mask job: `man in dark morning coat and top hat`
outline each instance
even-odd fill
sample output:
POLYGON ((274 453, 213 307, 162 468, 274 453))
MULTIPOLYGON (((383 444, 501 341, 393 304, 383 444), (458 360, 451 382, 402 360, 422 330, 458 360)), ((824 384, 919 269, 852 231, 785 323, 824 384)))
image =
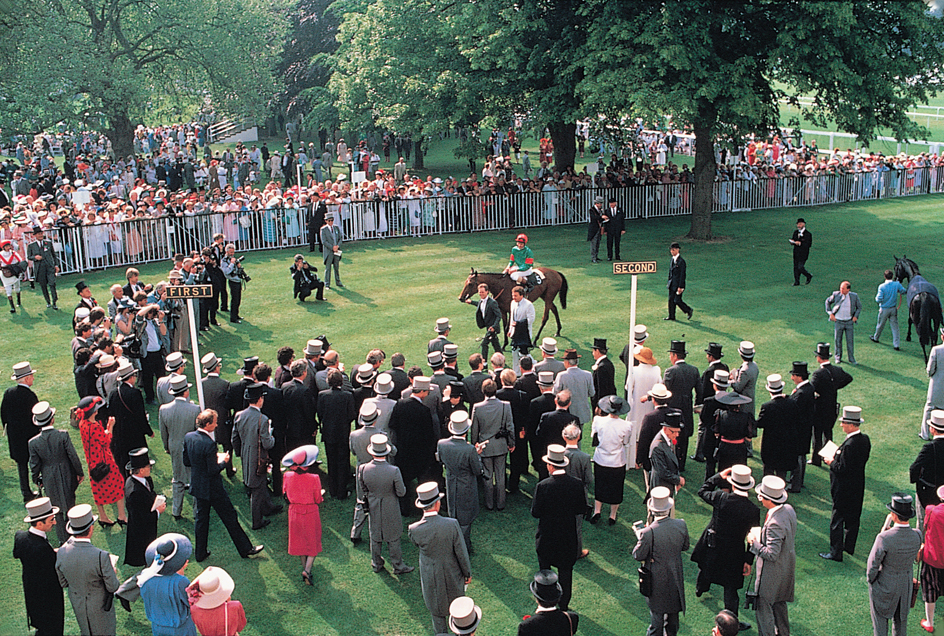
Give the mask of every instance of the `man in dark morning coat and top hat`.
POLYGON ((186 434, 196 429, 196 418, 200 412, 200 407, 189 400, 189 390, 192 386, 184 375, 175 375, 171 384, 170 393, 175 399, 168 404, 162 405, 159 410, 159 428, 164 449, 170 455, 172 467, 172 489, 173 494, 172 513, 175 519, 180 519, 182 512, 184 495, 190 480, 190 469, 183 464, 183 441, 186 434))
POLYGON ((842 562, 844 551, 852 555, 856 544, 863 504, 865 488, 865 469, 870 455, 871 445, 869 437, 860 431, 860 427, 863 422, 862 409, 856 406, 845 406, 840 423, 846 438, 838 447, 833 457, 822 459, 830 467, 830 489, 833 501, 832 512, 830 523, 830 552, 819 553, 822 558, 842 562))
POLYGON ((703 397, 699 417, 700 421, 699 428, 704 427, 706 433, 701 445, 701 449, 705 456, 705 480, 716 473, 718 458, 716 452, 719 447, 720 441, 717 431, 717 425, 718 419, 722 412, 728 409, 728 405, 721 402, 721 399, 728 395, 727 389, 730 385, 728 370, 716 369, 713 375, 711 385, 711 393, 703 397))
POLYGON ((680 254, 680 244, 674 241, 670 246, 670 253, 672 257, 669 270, 667 287, 668 289, 668 315, 665 320, 676 321, 676 308, 681 309, 682 312, 688 314, 688 318, 691 319, 693 314, 693 309, 684 302, 682 298, 683 293, 686 286, 686 263, 684 259, 680 254))
POLYGON ((796 559, 795 542, 797 527, 796 511, 787 502, 786 484, 782 478, 774 475, 766 475, 756 490, 758 499, 767 511, 759 536, 749 535, 748 547, 757 556, 756 573, 753 587, 756 595, 755 606, 759 636, 789 635, 789 624, 787 603, 794 601, 796 559))
POLYGON ((260 461, 267 457, 267 451, 273 447, 275 442, 269 418, 261 412, 265 397, 266 384, 255 383, 246 388, 247 408, 236 413, 232 435, 232 442, 234 449, 241 458, 241 466, 243 473, 243 483, 250 492, 252 530, 258 530, 270 524, 266 517, 280 511, 283 506, 273 504, 267 484, 267 470, 259 471, 260 461))
POLYGON ((607 358, 607 339, 595 338, 592 349, 592 354, 594 358, 594 363, 591 370, 594 389, 595 402, 609 395, 616 395, 615 374, 615 368, 612 362, 607 358))
POLYGON ((502 317, 500 308, 497 301, 491 296, 488 284, 480 283, 477 288, 479 300, 475 300, 471 297, 467 299, 465 303, 476 306, 476 322, 478 327, 485 330, 481 345, 481 354, 483 358, 487 358, 490 344, 498 353, 503 350, 499 337, 502 331, 502 317))
POLYGON ((758 429, 763 431, 761 446, 761 457, 764 468, 764 475, 774 475, 786 479, 787 473, 795 468, 797 464, 796 446, 797 442, 797 424, 799 417, 799 410, 796 403, 785 396, 783 379, 780 374, 767 375, 765 387, 771 398, 761 406, 756 425, 758 429))
POLYGON ((148 449, 144 447, 131 450, 126 468, 130 474, 125 483, 125 496, 128 518, 124 563, 128 565, 142 567, 148 564, 145 559, 145 549, 157 536, 159 514, 165 511, 166 503, 161 502, 155 509, 155 501, 158 496, 151 477, 151 468, 156 462, 148 457, 148 449))
POLYGON ((559 606, 563 593, 558 574, 549 569, 543 568, 535 575, 530 587, 531 592, 538 604, 536 611, 531 615, 524 617, 517 630, 518 636, 571 636, 576 633, 579 623, 579 617, 576 613, 559 606))
POLYGON ((471 426, 471 421, 467 412, 458 409, 450 415, 448 426, 449 438, 439 440, 437 447, 437 457, 446 469, 445 480, 448 515, 457 520, 468 550, 471 554, 471 527, 479 512, 478 482, 486 475, 480 455, 480 448, 468 442, 466 436, 471 426))
POLYGON ((29 362, 21 362, 14 365, 12 378, 17 384, 5 390, 0 405, 0 418, 5 428, 10 450, 10 456, 17 465, 20 488, 24 501, 30 501, 37 496, 30 486, 29 459, 28 441, 35 435, 35 428, 32 421, 32 407, 40 401, 32 389, 35 371, 31 367, 29 362))
POLYGON ((93 545, 91 539, 97 518, 88 504, 80 504, 69 510, 67 529, 72 539, 60 547, 57 553, 55 569, 61 586, 68 589, 70 601, 82 636, 115 636, 117 629, 112 595, 118 590, 120 584, 109 553, 93 545))
POLYGON ((122 360, 118 367, 118 385, 108 396, 109 411, 116 421, 113 431, 111 448, 120 472, 126 478, 128 474, 126 467, 130 450, 147 446, 146 437, 154 437, 154 433, 150 426, 141 390, 134 386, 138 373, 128 360, 122 360))
MULTIPOLYGON (((676 409, 665 409, 661 424, 661 430, 651 441, 648 453, 649 461, 651 467, 648 482, 649 492, 660 485, 669 488, 670 492, 676 492, 685 485, 685 478, 680 475, 678 455, 675 450, 675 445, 679 437, 684 424, 681 420, 681 413, 676 409)), ((658 414, 661 409, 657 409, 652 415, 658 414)))
MULTIPOLYGON (((225 452, 229 453, 230 457, 226 470, 227 475, 232 479, 236 473, 233 459, 235 455, 232 443, 232 436, 235 414, 246 408, 248 404, 245 399, 245 393, 247 388, 256 382, 253 374, 255 367, 259 362, 259 356, 243 357, 243 367, 235 371, 241 378, 229 384, 226 397, 226 413, 218 413, 218 422, 215 436, 218 442, 225 452)), ((199 555, 199 546, 195 553, 199 555)))
POLYGON ((673 340, 670 345, 669 354, 670 366, 664 371, 663 384, 673 394, 668 406, 681 410, 684 425, 676 449, 679 459, 679 469, 684 472, 688 446, 688 441, 694 430, 693 405, 693 393, 696 389, 700 377, 697 368, 686 362, 686 350, 684 341, 673 340))
MULTIPOLYGON (((46 494, 55 506, 60 509, 59 516, 75 504, 75 491, 84 476, 83 468, 70 437, 66 431, 54 429, 54 418, 56 410, 43 400, 32 407, 32 417, 34 428, 39 433, 28 441, 29 455, 29 464, 33 481, 44 488, 46 494)), ((61 531, 57 526, 57 534, 61 544, 68 539, 67 529, 60 518, 57 522, 63 523, 61 531)))
POLYGON ((379 573, 384 570, 384 560, 381 554, 383 544, 387 543, 388 553, 394 573, 399 575, 412 572, 415 568, 404 563, 401 550, 402 522, 399 499, 405 495, 407 491, 399 468, 389 463, 387 459, 391 452, 391 446, 385 434, 376 434, 370 438, 369 452, 373 461, 358 467, 357 478, 360 490, 364 495, 368 503, 369 517, 369 530, 371 549, 371 565, 374 572, 379 573))
POLYGON ((806 362, 800 361, 793 361, 791 372, 791 380, 795 383, 795 388, 789 398, 797 406, 796 435, 796 443, 797 465, 791 472, 788 483, 790 493, 800 493, 804 482, 808 454, 812 445, 815 402, 815 390, 809 381, 808 366, 806 362))
POLYGON ((343 389, 343 376, 338 369, 329 369, 327 373, 328 389, 321 391, 317 398, 317 415, 321 427, 322 441, 325 447, 328 464, 328 491, 333 499, 345 499, 348 495, 348 482, 351 471, 349 457, 349 447, 351 427, 357 416, 358 406, 352 393, 343 389))
POLYGON ((893 620, 892 635, 897 636, 906 634, 908 613, 911 605, 913 566, 922 543, 921 535, 917 529, 911 528, 909 522, 915 515, 913 498, 903 493, 895 493, 887 507, 890 511, 882 530, 876 537, 868 558, 866 574, 869 587, 870 612, 875 636, 887 636, 889 619, 893 620))
POLYGON ((572 593, 573 568, 578 556, 577 534, 575 520, 576 515, 586 511, 587 505, 583 485, 579 480, 567 475, 565 469, 569 463, 563 445, 549 445, 546 455, 542 458, 548 467, 549 477, 539 482, 535 488, 531 509, 531 515, 539 520, 536 535, 536 548, 540 570, 547 570, 556 566, 561 587, 560 608, 564 610, 568 609, 572 593))
MULTIPOLYGON (((728 365, 720 360, 723 356, 722 347, 719 343, 711 342, 705 350, 708 366, 701 376, 696 391, 695 403, 696 407, 704 403, 705 399, 714 395, 715 390, 713 389, 712 382, 716 370, 730 371, 728 365)), ((695 453, 689 458, 699 462, 704 462, 709 453, 704 446, 707 436, 704 418, 701 418, 698 428, 698 434, 695 453)))
POLYGON ((924 444, 909 469, 910 482, 916 484, 916 493, 919 504, 918 511, 919 527, 923 527, 923 517, 922 510, 928 506, 942 503, 937 493, 938 488, 944 484, 944 461, 938 461, 938 457, 944 458, 944 410, 935 409, 931 411, 928 424, 932 437, 930 441, 924 444))
POLYGON ((813 430, 814 435, 813 454, 810 460, 810 464, 817 466, 821 465, 822 459, 818 454, 825 442, 833 440, 833 428, 838 415, 838 391, 852 382, 853 378, 844 369, 831 363, 829 343, 817 343, 816 357, 820 367, 811 374, 810 383, 815 391, 813 430))
POLYGON ((526 433, 526 439, 530 447, 531 459, 531 464, 540 479, 547 479, 546 465, 541 458, 546 454, 547 444, 537 432, 544 414, 554 411, 556 407, 556 398, 553 391, 554 373, 548 369, 538 373, 537 385, 541 392, 539 396, 531 400, 529 407, 528 427, 526 433))
POLYGON ((22 580, 28 621, 28 625, 37 628, 36 636, 54 636, 63 634, 64 616, 63 594, 56 571, 56 552, 49 543, 47 535, 56 523, 56 515, 60 510, 53 505, 47 496, 30 501, 25 505, 29 515, 23 520, 30 525, 29 530, 18 530, 14 536, 13 557, 21 561, 22 567, 22 580))
MULTIPOLYGON (((397 402, 392 412, 389 425, 390 429, 390 442, 398 447, 397 463, 401 477, 409 492, 416 490, 412 483, 427 471, 435 460, 436 445, 438 440, 431 411, 423 402, 430 392, 430 379, 425 376, 414 376, 411 393, 397 402)), ((401 501, 401 511, 405 517, 412 513, 406 509, 408 501, 401 501)))
POLYGON ((462 596, 472 576, 468 552, 457 520, 439 515, 442 496, 436 482, 427 482, 417 487, 416 506, 423 511, 423 517, 408 527, 409 538, 419 550, 419 567, 424 601, 432 617, 434 633, 445 633, 448 628, 449 609, 453 600, 462 596))

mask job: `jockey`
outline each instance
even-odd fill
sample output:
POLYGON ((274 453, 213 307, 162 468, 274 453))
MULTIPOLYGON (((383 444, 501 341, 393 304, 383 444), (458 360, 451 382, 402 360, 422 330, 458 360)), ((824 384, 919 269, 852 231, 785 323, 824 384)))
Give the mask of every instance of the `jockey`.
POLYGON ((507 274, 518 284, 527 284, 529 275, 533 274, 534 257, 531 249, 527 246, 528 238, 523 232, 515 238, 515 247, 512 249, 509 263, 503 271, 503 273, 507 274))

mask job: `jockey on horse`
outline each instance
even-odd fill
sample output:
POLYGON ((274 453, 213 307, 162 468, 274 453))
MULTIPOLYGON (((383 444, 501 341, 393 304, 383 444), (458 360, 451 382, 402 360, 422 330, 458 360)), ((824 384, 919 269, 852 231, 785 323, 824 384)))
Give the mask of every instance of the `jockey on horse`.
POLYGON ((509 275, 516 283, 524 286, 527 294, 536 286, 541 283, 540 275, 533 269, 534 257, 532 250, 527 246, 528 236, 522 233, 515 238, 515 246, 511 251, 510 259, 508 264, 502 272, 509 275))

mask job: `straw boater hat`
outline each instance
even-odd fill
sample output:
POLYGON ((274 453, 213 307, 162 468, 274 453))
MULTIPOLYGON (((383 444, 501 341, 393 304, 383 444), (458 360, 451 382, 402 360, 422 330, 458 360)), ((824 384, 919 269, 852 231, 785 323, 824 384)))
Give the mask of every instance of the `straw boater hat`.
POLYGON ((542 604, 548 606, 555 605, 560 599, 562 595, 562 589, 559 583, 557 573, 552 570, 540 570, 535 576, 529 587, 534 597, 542 604))
POLYGON ((186 361, 182 354, 179 352, 175 352, 168 355, 165 360, 165 367, 167 371, 171 372, 176 370, 185 365, 186 361))
POLYGON ((70 509, 67 514, 68 520, 66 526, 66 530, 69 534, 78 535, 85 533, 98 519, 98 515, 93 515, 91 506, 87 504, 80 504, 70 509))
POLYGON ((423 509, 428 509, 445 496, 444 494, 439 492, 438 482, 432 481, 421 484, 417 487, 417 498, 415 502, 416 507, 423 509))
POLYGON ((181 395, 194 385, 187 382, 187 377, 183 375, 176 375, 172 377, 169 390, 169 393, 175 396, 181 395))
POLYGON ((10 379, 16 381, 28 376, 35 374, 35 370, 32 369, 29 362, 25 361, 26 362, 20 362, 13 366, 13 374, 10 379))
POLYGON ((361 406, 359 410, 358 421, 365 426, 372 425, 377 419, 379 415, 379 411, 375 403, 371 401, 365 401, 361 406))
POLYGON ((388 455, 391 451, 387 436, 381 433, 370 436, 370 444, 368 451, 373 457, 382 457, 388 455))
POLYGON ((31 523, 43 520, 49 517, 59 513, 60 509, 58 507, 52 506, 51 501, 48 497, 41 497, 26 503, 28 514, 24 519, 24 523, 31 523))
POLYGON ((901 492, 892 494, 891 502, 885 505, 887 509, 899 517, 906 520, 913 518, 916 514, 915 510, 913 496, 901 492))
POLYGON ((139 469, 156 463, 155 460, 149 458, 148 451, 149 450, 145 447, 129 450, 129 460, 125 467, 126 471, 130 472, 135 469, 139 469))
POLYGON ((744 358, 749 359, 753 359, 755 355, 755 350, 754 343, 749 341, 741 341, 739 345, 738 350, 739 354, 744 358))
POLYGON ((212 609, 218 607, 230 598, 235 588, 234 580, 224 569, 213 566, 209 566, 194 579, 192 585, 201 592, 201 596, 194 602, 195 606, 204 609, 212 609))
POLYGON ((773 394, 778 394, 783 392, 784 384, 781 374, 772 374, 767 376, 766 383, 766 389, 773 394))
POLYGON ((449 432, 453 435, 456 436, 464 435, 469 429, 471 425, 469 414, 465 411, 459 410, 453 412, 450 416, 448 427, 449 432))
POLYGON ((56 409, 51 407, 48 401, 40 401, 32 407, 32 420, 34 425, 41 427, 47 426, 52 424, 56 409))
POLYGON ((388 373, 382 373, 377 376, 373 389, 378 395, 387 395, 393 390, 394 386, 392 376, 388 373))
POLYGON ((434 331, 441 334, 451 329, 453 327, 450 323, 448 318, 445 317, 437 319, 434 331))
POLYGON ((755 489, 759 498, 764 498, 776 504, 781 504, 787 501, 786 484, 783 479, 774 475, 768 475, 763 477, 761 484, 755 489))
POLYGON ((319 454, 319 448, 315 445, 303 445, 291 451, 284 456, 281 461, 282 466, 289 468, 296 467, 306 467, 310 466, 316 462, 319 454))
POLYGON ((647 502, 647 508, 654 513, 662 513, 670 511, 674 505, 674 502, 669 489, 663 486, 659 486, 652 489, 649 499, 647 502))
POLYGON ((569 459, 566 455, 564 446, 556 444, 552 444, 547 447, 547 454, 542 457, 542 460, 546 463, 557 468, 564 468, 570 464, 569 459))
POLYGON ((473 633, 477 628, 481 620, 482 614, 481 608, 477 606, 471 598, 466 596, 455 598, 451 603, 449 609, 450 614, 449 623, 450 629, 457 635, 461 636, 473 633))
POLYGON ((657 366, 657 360, 655 359, 651 348, 647 347, 640 347, 638 351, 632 356, 641 363, 653 366, 657 366))
POLYGON ((541 345, 541 350, 549 355, 554 355, 558 352, 557 341, 553 338, 547 337, 543 339, 541 345))
POLYGON ((741 464, 732 465, 728 481, 735 490, 747 491, 755 486, 755 481, 751 474, 751 470, 748 466, 741 464))
POLYGON ((323 350, 323 345, 322 341, 314 339, 315 340, 308 340, 306 346, 304 350, 304 355, 309 356, 317 356, 322 354, 323 350))
POLYGON ((202 357, 201 361, 201 365, 203 369, 204 373, 208 373, 214 370, 222 361, 221 359, 217 358, 215 353, 211 352, 202 357))

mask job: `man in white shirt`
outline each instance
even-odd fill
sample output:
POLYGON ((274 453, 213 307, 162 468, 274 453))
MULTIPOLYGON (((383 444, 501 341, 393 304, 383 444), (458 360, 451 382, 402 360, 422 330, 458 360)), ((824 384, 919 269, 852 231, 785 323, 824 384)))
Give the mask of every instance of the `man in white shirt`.
POLYGON ((532 329, 536 314, 534 306, 524 295, 524 288, 520 286, 515 286, 512 291, 512 301, 510 311, 510 322, 508 335, 511 341, 513 368, 516 374, 520 374, 519 360, 523 355, 527 355, 532 345, 532 329))
POLYGON ((856 364, 854 353, 854 326, 861 311, 861 304, 857 294, 851 291, 851 283, 843 280, 838 291, 834 291, 825 301, 825 309, 830 321, 835 323, 834 331, 835 335, 835 362, 840 364, 842 357, 842 340, 844 333, 846 339, 850 364, 856 364))

